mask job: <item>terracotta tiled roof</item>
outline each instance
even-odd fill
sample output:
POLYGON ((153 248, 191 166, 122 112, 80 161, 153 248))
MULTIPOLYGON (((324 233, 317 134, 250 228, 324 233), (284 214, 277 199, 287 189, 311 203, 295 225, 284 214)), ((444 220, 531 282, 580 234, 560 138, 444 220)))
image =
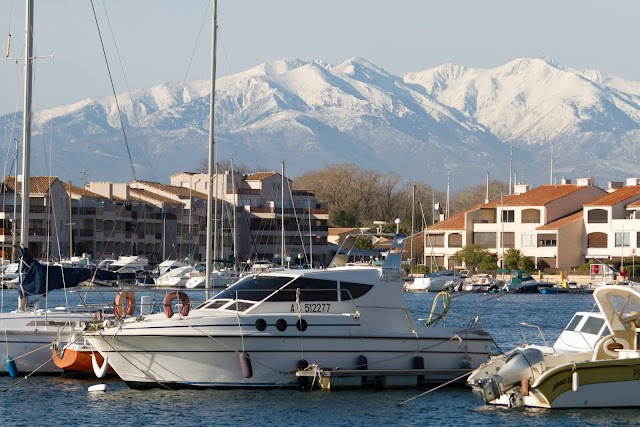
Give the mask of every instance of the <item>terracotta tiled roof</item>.
POLYGON ((640 208, 640 200, 633 202, 627 205, 627 208, 640 208))
POLYGON ((99 194, 90 191, 80 187, 74 186, 69 183, 61 182, 64 188, 68 195, 72 197, 74 195, 79 196, 83 198, 91 198, 103 201, 109 200, 109 199, 99 194), (71 192, 69 191, 71 187, 71 192))
POLYGON ((355 228, 351 227, 353 228, 329 228, 328 231, 330 235, 341 235, 341 234, 357 232, 361 229, 355 228))
POLYGON ((255 172, 257 173, 250 174, 246 179, 246 180, 259 181, 269 178, 275 175, 278 175, 278 172, 255 172))
POLYGON ((186 187, 174 186, 162 184, 156 182, 142 181, 136 181, 132 184, 139 183, 145 185, 158 190, 163 191, 167 193, 172 194, 178 197, 187 199, 190 197, 203 199, 207 199, 207 194, 192 190, 186 187))
POLYGON ((509 201, 516 197, 519 197, 519 195, 505 195, 500 198, 495 199, 483 204, 479 205, 480 208, 495 208, 502 205, 503 201, 506 205, 508 201, 509 201))
POLYGON ((585 206, 611 206, 613 205, 635 197, 640 197, 640 186, 626 186, 628 187, 623 187, 611 193, 609 193, 597 199, 585 204, 585 206))
POLYGON ((562 185, 543 185, 527 192, 508 199, 504 201, 504 206, 542 206, 587 187, 570 184, 564 184, 562 185))
POLYGON ((583 211, 581 210, 579 211, 549 223, 536 228, 536 230, 557 230, 566 225, 577 221, 581 221, 583 218, 583 211))
MULTIPOLYGON (((47 194, 49 191, 53 183, 58 179, 57 177, 41 176, 31 176, 29 184, 30 186, 29 190, 31 194, 47 194)), ((6 176, 4 182, 7 189, 14 192, 16 186, 15 183, 15 177, 11 176, 6 176)), ((17 190, 20 195, 22 188, 22 181, 18 178, 18 186, 17 190)))
POLYGON ((133 197, 137 197, 146 202, 144 198, 153 200, 161 203, 174 204, 183 204, 183 203, 175 200, 144 189, 130 188, 130 193, 133 197))
POLYGON ((478 209, 478 206, 455 215, 445 220, 440 222, 426 227, 428 232, 434 231, 455 230, 461 230, 465 228, 465 214, 470 211, 478 209))

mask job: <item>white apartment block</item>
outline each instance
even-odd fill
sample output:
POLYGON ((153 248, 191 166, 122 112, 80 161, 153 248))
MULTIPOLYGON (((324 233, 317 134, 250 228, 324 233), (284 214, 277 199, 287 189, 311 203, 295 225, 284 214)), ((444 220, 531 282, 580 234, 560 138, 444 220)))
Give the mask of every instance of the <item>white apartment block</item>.
MULTIPOLYGON (((425 264, 430 265, 429 256, 433 257, 439 266, 447 268, 455 267, 454 254, 463 247, 472 243, 484 246, 498 258, 497 264, 501 267, 504 251, 510 248, 518 249, 526 256, 533 258, 536 266, 541 269, 550 268, 568 269, 583 264, 588 256, 586 231, 583 211, 591 203, 599 199, 609 197, 608 192, 595 186, 590 178, 577 179, 576 185, 567 180, 557 185, 545 185, 531 190, 525 185, 516 186, 515 193, 477 206, 434 225, 427 227, 425 243, 425 264)), ((608 215, 608 221, 612 221, 612 216, 608 215)), ((605 218, 600 213, 598 218, 605 218)))

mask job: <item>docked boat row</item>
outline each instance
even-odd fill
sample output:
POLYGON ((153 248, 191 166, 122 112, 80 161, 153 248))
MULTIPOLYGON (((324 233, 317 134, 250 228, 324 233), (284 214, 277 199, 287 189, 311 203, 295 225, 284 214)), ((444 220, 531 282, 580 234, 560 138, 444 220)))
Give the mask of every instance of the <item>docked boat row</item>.
POLYGON ((405 291, 414 292, 444 291, 453 292, 503 292, 526 293, 565 293, 571 290, 575 292, 587 290, 591 288, 569 283, 559 284, 552 282, 537 280, 524 270, 498 270, 499 278, 495 278, 487 274, 471 275, 468 270, 439 270, 417 278, 404 284, 405 291))

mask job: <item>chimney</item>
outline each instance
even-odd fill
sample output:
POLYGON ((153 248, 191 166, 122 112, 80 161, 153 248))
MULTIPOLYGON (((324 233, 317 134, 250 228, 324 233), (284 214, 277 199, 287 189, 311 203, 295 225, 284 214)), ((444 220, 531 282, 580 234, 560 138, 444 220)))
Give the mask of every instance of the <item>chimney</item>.
POLYGON ((591 177, 587 178, 580 178, 576 179, 576 185, 579 186, 593 186, 594 184, 594 179, 591 177))
POLYGON ((561 179, 561 185, 565 185, 572 184, 572 179, 563 177, 561 179))
POLYGON ((529 191, 530 189, 530 185, 526 184, 518 184, 514 186, 514 194, 517 195, 523 194, 529 191))
POLYGON ((626 181, 626 186, 636 186, 640 184, 640 178, 627 178, 626 181))
POLYGON ((609 181, 608 184, 607 190, 608 192, 612 192, 623 187, 624 183, 620 181, 609 181))

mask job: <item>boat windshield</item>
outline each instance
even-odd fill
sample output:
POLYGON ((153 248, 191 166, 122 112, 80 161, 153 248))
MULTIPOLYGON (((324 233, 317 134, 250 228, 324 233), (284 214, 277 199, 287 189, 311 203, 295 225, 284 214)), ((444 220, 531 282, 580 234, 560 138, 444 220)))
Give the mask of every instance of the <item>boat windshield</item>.
POLYGON ((304 301, 346 301, 358 298, 367 293, 373 285, 344 282, 340 282, 340 287, 337 281, 300 276, 296 277, 257 276, 247 276, 225 290, 215 295, 214 299, 219 300, 224 299, 254 301, 285 302, 304 301))

